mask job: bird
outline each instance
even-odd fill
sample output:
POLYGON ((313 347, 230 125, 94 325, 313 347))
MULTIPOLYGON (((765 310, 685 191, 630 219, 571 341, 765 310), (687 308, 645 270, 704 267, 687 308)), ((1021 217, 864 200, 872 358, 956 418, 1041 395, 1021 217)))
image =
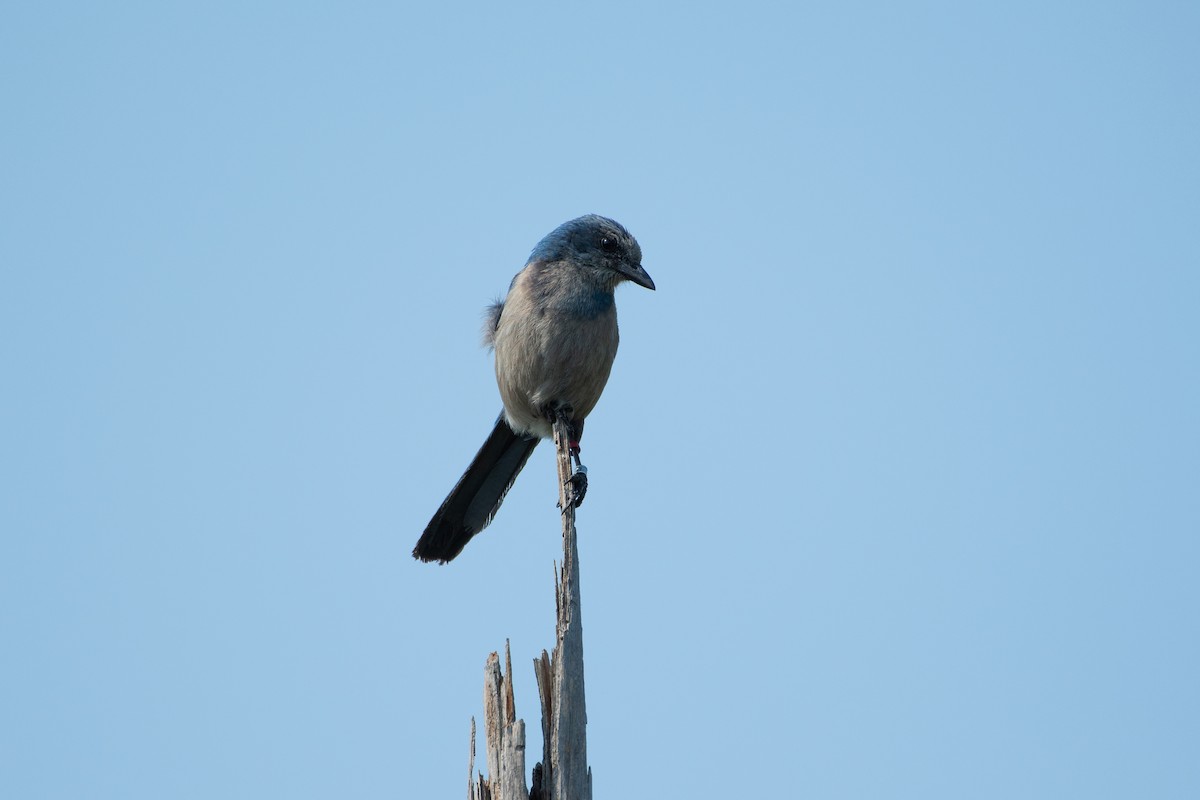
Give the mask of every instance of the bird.
POLYGON ((490 435, 427 525, 411 554, 420 561, 446 564, 458 556, 469 541, 490 523, 540 439, 552 438, 555 417, 567 420, 570 452, 576 466, 574 506, 581 502, 587 472, 579 461, 579 445, 586 417, 594 410, 608 379, 619 343, 614 291, 625 280, 654 291, 655 283, 643 268, 641 246, 623 225, 609 218, 591 214, 564 222, 540 240, 511 283, 506 298, 491 305, 484 316, 484 343, 494 351, 495 373, 503 407, 490 435))

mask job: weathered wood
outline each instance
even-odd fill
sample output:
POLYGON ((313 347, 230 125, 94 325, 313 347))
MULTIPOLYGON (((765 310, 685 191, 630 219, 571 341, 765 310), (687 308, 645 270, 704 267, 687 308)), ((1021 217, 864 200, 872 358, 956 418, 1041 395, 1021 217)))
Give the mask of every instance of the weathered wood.
MULTIPOLYGON (((485 666, 484 704, 485 712, 485 732, 488 778, 479 777, 478 784, 469 783, 468 800, 527 800, 529 794, 525 781, 525 723, 515 717, 515 705, 511 682, 511 657, 509 644, 506 640, 505 671, 501 670, 498 653, 491 653, 485 666)), ((473 725, 471 767, 473 771, 474 749, 474 729, 473 725)))
MULTIPOLYGON (((484 691, 486 751, 489 777, 469 781, 468 800, 592 800, 592 778, 586 755, 586 718, 579 568, 569 445, 569 424, 561 415, 554 424, 563 542, 563 562, 555 568, 556 642, 552 655, 544 651, 534 662, 542 715, 543 759, 533 768, 532 791, 526 791, 524 770, 525 722, 516 719, 509 645, 506 641, 505 666, 501 671, 498 653, 492 653, 486 662, 484 691)), ((469 769, 474 772, 474 719, 469 769)))
MULTIPOLYGON (((530 800, 551 800, 551 763, 553 704, 553 669, 550 655, 543 649, 541 656, 533 661, 541 708, 541 723, 543 739, 543 757, 541 762, 534 765, 530 800)), ((556 595, 557 601, 557 565, 555 572, 556 595)))
POLYGON ((557 618, 556 644, 551 662, 552 673, 550 773, 548 777, 553 800, 591 800, 591 775, 586 756, 586 717, 579 567, 573 496, 570 486, 571 470, 569 447, 569 424, 561 414, 553 427, 557 458, 564 555, 556 593, 557 618))
POLYGON ((476 750, 476 724, 474 716, 472 716, 470 730, 469 762, 468 771, 468 791, 467 800, 480 800, 480 793, 476 791, 474 765, 476 750))

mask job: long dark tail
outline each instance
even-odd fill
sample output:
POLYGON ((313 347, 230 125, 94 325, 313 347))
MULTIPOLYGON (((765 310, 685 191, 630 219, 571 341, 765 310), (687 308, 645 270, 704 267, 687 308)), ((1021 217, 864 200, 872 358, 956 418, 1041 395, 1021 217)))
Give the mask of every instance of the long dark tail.
POLYGON ((505 421, 502 413, 490 435, 431 520, 413 550, 413 556, 422 561, 449 562, 459 554, 470 539, 490 523, 516 478, 540 440, 515 433, 505 421))

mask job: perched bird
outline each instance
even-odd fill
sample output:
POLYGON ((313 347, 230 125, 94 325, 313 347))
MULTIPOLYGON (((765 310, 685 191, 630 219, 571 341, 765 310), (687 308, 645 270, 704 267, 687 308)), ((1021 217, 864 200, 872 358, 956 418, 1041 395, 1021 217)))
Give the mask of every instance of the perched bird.
POLYGON ((626 279, 651 290, 656 286, 641 265, 641 246, 619 222, 596 215, 587 215, 562 224, 536 244, 524 268, 514 277, 505 300, 488 308, 483 338, 494 349, 496 378, 504 407, 489 437, 429 523, 412 552, 421 561, 449 562, 490 522, 540 439, 552 437, 553 418, 561 413, 569 422, 571 454, 583 474, 587 473, 578 462, 579 441, 587 415, 593 410, 606 384, 618 346, 618 330, 614 298, 615 287, 626 279))

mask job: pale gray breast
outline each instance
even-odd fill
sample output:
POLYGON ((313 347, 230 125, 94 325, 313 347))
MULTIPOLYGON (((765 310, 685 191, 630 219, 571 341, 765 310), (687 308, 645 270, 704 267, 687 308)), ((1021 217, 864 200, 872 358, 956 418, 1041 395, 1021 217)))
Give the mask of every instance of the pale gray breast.
POLYGON ((596 405, 609 376, 619 341, 615 306, 610 293, 598 302, 581 302, 577 292, 552 291, 560 287, 547 286, 546 276, 535 269, 527 269, 518 276, 506 301, 495 337, 497 382, 510 424, 518 430, 548 437, 550 428, 543 418, 545 410, 565 404, 571 406, 577 418, 586 417, 596 405))

